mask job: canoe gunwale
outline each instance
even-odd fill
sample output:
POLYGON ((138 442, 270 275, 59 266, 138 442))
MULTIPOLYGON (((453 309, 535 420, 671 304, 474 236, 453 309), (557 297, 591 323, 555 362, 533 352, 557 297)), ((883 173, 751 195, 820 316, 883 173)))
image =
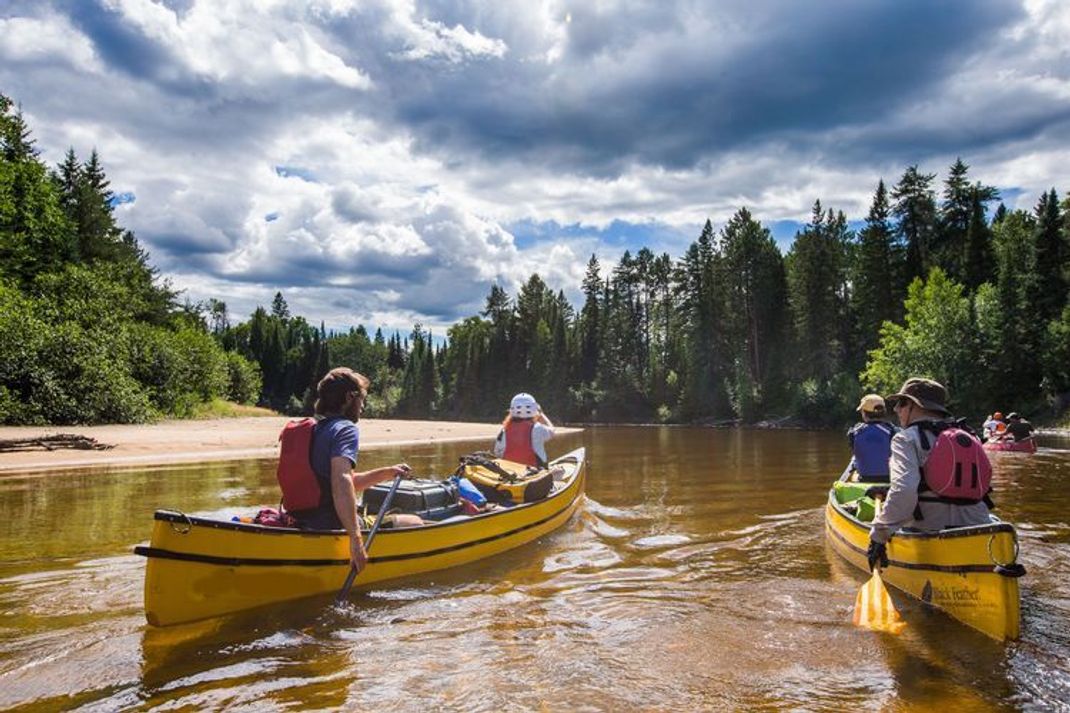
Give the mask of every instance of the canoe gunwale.
MULTIPOLYGON (((348 536, 344 529, 330 530, 316 530, 280 527, 192 516, 177 510, 169 509, 159 509, 154 512, 154 520, 168 522, 189 527, 205 527, 226 530, 233 530, 251 534, 261 534, 277 536, 332 537, 348 536)), ((381 529, 377 537, 388 537, 392 534, 419 532, 458 525, 467 525, 477 520, 515 513, 532 506, 543 504, 561 496, 571 489, 570 481, 566 486, 540 500, 504 507, 470 516, 462 520, 453 520, 446 522, 427 522, 422 525, 397 529, 381 529)), ((582 448, 564 455, 550 462, 551 466, 560 463, 575 463, 577 474, 584 465, 585 454, 577 455, 577 451, 586 451, 582 448)), ((151 549, 138 546, 136 550, 151 549)), ((565 507, 571 506, 574 498, 565 507)), ((366 528, 362 528, 362 532, 366 532, 366 528)))
MULTIPOLYGON (((135 554, 151 558, 170 559, 234 567, 241 566, 304 566, 317 567, 349 564, 350 559, 290 559, 238 558, 178 552, 165 549, 140 546, 135 548, 135 554)), ((447 547, 424 551, 368 558, 370 564, 425 558, 448 553, 496 541, 545 524, 570 509, 583 492, 578 489, 570 500, 552 513, 540 519, 494 535, 474 540, 470 540, 447 547)), ((318 532, 313 534, 336 536, 345 534, 344 530, 340 531, 318 532)), ((419 532, 422 528, 412 527, 398 530, 405 533, 419 532)), ((306 534, 305 532, 286 529, 286 534, 306 534)), ((205 520, 205 524, 210 527, 217 521, 205 520)), ((449 524, 467 524, 464 520, 449 524)), ((197 518, 193 518, 194 524, 199 525, 197 518)), ((390 530, 384 530, 381 534, 388 534, 390 530)), ((536 502, 546 503, 546 499, 536 502)), ((511 507, 507 512, 517 509, 511 507)), ((564 488, 562 494, 570 488, 564 488)))
MULTIPOLYGON (((931 532, 907 529, 896 530, 895 536, 900 538, 933 539, 949 539, 1004 532, 1016 533, 1015 529, 1011 524, 1001 521, 985 525, 976 525, 952 528, 931 532)), ((855 527, 869 531, 870 526, 860 521, 844 509, 843 505, 836 500, 834 491, 830 489, 829 504, 855 527)))
MULTIPOLYGON (((991 562, 986 564, 940 565, 890 559, 889 566, 907 570, 939 572, 957 574, 980 573, 994 573, 1010 578, 1021 576, 1004 572, 999 568, 1012 566, 1017 562, 1018 542, 1016 529, 1009 523, 1000 521, 985 525, 967 526, 932 532, 900 530, 895 533, 895 537, 921 541, 933 541, 989 535, 988 551, 991 562), (1015 556, 1010 563, 997 562, 991 553, 992 539, 1000 533, 1008 533, 1013 537, 1015 556)), ((829 499, 829 506, 845 520, 847 524, 857 531, 869 532, 870 526, 860 521, 844 509, 843 505, 836 500, 834 490, 830 490, 829 499)), ((867 550, 856 545, 849 540, 836 524, 826 517, 828 534, 834 537, 838 544, 862 556, 867 556, 867 550)))

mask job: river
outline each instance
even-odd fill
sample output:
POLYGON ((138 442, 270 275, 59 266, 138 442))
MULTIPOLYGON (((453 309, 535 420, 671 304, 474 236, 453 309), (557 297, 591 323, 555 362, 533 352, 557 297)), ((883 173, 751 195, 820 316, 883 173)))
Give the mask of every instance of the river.
MULTIPOLYGON (((859 630, 850 624, 855 595, 865 576, 838 558, 825 543, 822 510, 829 484, 847 461, 846 441, 840 433, 605 426, 557 439, 552 451, 588 447, 587 499, 566 526, 534 543, 485 561, 356 593, 351 607, 335 608, 328 596, 193 625, 154 630, 144 623, 141 588, 145 563, 131 548, 147 539, 156 507, 229 517, 278 500, 273 461, 256 461, 133 470, 102 470, 0 477, 0 708, 46 710, 310 710, 846 710, 1070 710, 1070 441, 1047 438, 1036 455, 995 454, 998 514, 1019 526, 1023 564, 1021 641, 1001 645, 912 599, 894 597, 908 625, 898 637, 859 630)), ((448 473, 473 443, 367 451, 362 468, 407 460, 418 474, 448 473)))

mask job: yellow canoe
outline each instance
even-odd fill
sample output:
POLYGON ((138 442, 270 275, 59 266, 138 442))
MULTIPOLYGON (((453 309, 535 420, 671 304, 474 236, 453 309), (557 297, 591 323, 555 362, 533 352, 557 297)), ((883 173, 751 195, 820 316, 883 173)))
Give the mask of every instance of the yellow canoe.
MULTIPOLYGON (((991 524, 949 529, 934 533, 901 530, 893 536, 887 548, 890 565, 882 571, 882 578, 888 584, 942 610, 951 616, 997 640, 1018 639, 1020 623, 1020 599, 1018 579, 1025 571, 1017 562, 1018 546, 1015 527, 993 517, 991 524)), ((869 571, 866 553, 869 541, 869 524, 859 520, 844 500, 844 493, 832 488, 825 511, 826 535, 833 548, 849 562, 864 571, 869 571)))
MULTIPOLYGON (((211 618, 274 603, 339 591, 349 571, 349 539, 343 531, 312 532, 201 518, 172 511, 157 511, 149 546, 137 546, 134 552, 147 558, 144 589, 146 620, 152 626, 166 626, 211 618)), ((584 491, 584 448, 580 448, 550 463, 564 471, 555 478, 554 489, 546 499, 418 527, 378 531, 367 566, 355 580, 358 588, 385 580, 429 572, 472 562, 528 543, 563 525, 579 507, 584 491)))

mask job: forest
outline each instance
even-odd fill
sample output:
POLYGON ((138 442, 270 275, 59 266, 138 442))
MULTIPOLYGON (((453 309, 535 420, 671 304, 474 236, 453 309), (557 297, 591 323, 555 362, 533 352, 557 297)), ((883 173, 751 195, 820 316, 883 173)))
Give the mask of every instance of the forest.
POLYGON ((548 286, 538 274, 529 275, 514 296, 498 285, 491 286, 482 310, 435 335, 418 323, 405 335, 355 327, 335 332, 291 312, 281 291, 246 318, 233 322, 223 300, 185 301, 155 269, 135 236, 115 221, 115 200, 96 151, 82 161, 69 149, 63 162, 51 169, 41 161, 29 128, 10 98, 0 100, 0 424, 133 422, 194 415, 212 400, 256 403, 290 415, 310 412, 315 383, 330 367, 351 366, 374 380, 368 415, 405 418, 500 419, 513 392, 530 391, 553 417, 567 422, 752 423, 771 420, 818 427, 845 424, 863 392, 891 393, 912 374, 933 377, 949 387, 954 412, 975 419, 997 408, 1049 419, 1070 406, 1070 203, 1050 187, 1031 210, 1007 210, 996 188, 975 179, 961 158, 951 165, 944 180, 910 165, 892 186, 878 181, 864 222, 815 200, 810 218, 783 255, 769 230, 744 207, 717 231, 709 220, 681 256, 627 251, 611 266, 591 255, 582 284, 582 305, 570 304, 561 285, 548 286))

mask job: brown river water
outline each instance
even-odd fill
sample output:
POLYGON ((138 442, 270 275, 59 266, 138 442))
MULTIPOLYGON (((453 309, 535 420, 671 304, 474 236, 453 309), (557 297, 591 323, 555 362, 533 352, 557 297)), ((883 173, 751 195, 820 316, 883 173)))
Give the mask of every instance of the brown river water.
MULTIPOLYGON (((892 593, 909 626, 898 636, 858 630, 850 622, 855 595, 865 576, 839 559, 825 543, 822 511, 829 485, 848 459, 842 433, 606 427, 560 438, 551 445, 558 454, 582 444, 588 448, 588 496, 573 520, 546 538, 488 560, 355 593, 350 607, 336 608, 326 596, 209 622, 163 629, 147 627, 142 612, 143 561, 131 547, 148 539, 155 507, 229 517, 278 500, 273 461, 0 477, 0 708, 35 710, 457 710, 518 711, 685 710, 1070 710, 1070 439, 1043 438, 1037 455, 995 454, 998 514, 1019 526, 1023 564, 1021 641, 1001 645, 910 599, 892 593)), ((362 468, 407 460, 420 475, 450 472, 471 443, 373 451, 362 454, 362 468)))

